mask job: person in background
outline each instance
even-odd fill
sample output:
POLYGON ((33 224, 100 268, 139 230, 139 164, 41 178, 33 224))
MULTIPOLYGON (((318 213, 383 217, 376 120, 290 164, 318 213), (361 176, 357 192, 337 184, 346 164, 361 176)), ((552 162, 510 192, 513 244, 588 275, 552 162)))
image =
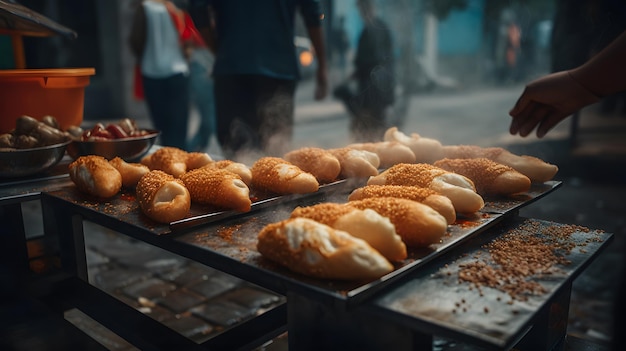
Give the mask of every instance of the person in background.
POLYGON ((325 45, 322 26, 323 15, 320 0, 278 0, 273 2, 254 0, 190 0, 189 11, 196 25, 215 54, 215 63, 213 72, 218 141, 226 158, 255 157, 254 153, 280 156, 290 148, 294 119, 294 98, 298 80, 300 76, 294 44, 296 11, 299 10, 314 48, 318 62, 316 77, 315 100, 321 100, 326 96, 328 83, 325 45))
POLYGON ((334 26, 333 33, 331 36, 332 40, 332 57, 336 64, 339 69, 342 80, 345 76, 347 65, 347 55, 350 48, 350 42, 345 27, 345 16, 340 16, 337 21, 337 24, 334 26))
POLYGON ((387 25, 376 13, 372 0, 356 0, 364 25, 359 38, 354 59, 354 71, 347 82, 335 89, 335 96, 343 100, 351 115, 350 126, 353 140, 357 142, 369 142, 381 139, 387 126, 386 109, 393 104, 395 92, 395 82, 393 62, 393 50, 391 33, 387 25), (349 88, 350 80, 356 80, 356 90, 349 88))
POLYGON ((154 128, 160 131, 160 144, 164 146, 171 146, 187 150, 187 138, 189 115, 189 67, 173 16, 180 16, 181 12, 172 2, 161 0, 143 0, 138 4, 133 20, 130 39, 130 47, 137 60, 140 71, 141 81, 135 83, 142 85, 143 93, 154 128))
POLYGON ((192 105, 196 107, 200 117, 200 123, 197 132, 191 139, 189 148, 193 151, 205 151, 209 145, 210 140, 216 129, 214 93, 213 79, 211 75, 214 61, 214 55, 205 47, 194 48, 190 56, 189 62, 190 66, 190 84, 192 105))

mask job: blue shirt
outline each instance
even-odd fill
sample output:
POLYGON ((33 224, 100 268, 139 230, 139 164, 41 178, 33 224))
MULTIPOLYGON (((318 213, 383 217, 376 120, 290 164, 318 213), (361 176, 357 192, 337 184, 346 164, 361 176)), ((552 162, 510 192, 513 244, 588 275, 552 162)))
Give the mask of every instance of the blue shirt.
POLYGON ((299 71, 294 43, 296 9, 301 13, 304 24, 308 27, 320 26, 323 17, 320 0, 190 0, 189 12, 192 16, 197 27, 207 26, 209 16, 203 16, 206 12, 206 6, 212 6, 215 14, 216 32, 216 58, 213 74, 218 75, 247 74, 262 75, 274 78, 294 80, 299 79, 299 71))

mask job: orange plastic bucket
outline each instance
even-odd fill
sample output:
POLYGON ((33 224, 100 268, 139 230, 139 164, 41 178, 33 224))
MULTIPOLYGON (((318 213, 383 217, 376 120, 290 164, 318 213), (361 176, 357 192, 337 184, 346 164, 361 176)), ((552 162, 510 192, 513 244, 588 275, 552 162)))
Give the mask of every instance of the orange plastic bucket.
POLYGON ((15 120, 24 114, 39 119, 48 115, 55 117, 63 130, 73 125, 80 126, 83 120, 84 106, 84 90, 90 81, 90 76, 95 74, 95 68, 69 68, 65 69, 28 69, 0 70, 0 133, 5 133, 15 128, 15 120))

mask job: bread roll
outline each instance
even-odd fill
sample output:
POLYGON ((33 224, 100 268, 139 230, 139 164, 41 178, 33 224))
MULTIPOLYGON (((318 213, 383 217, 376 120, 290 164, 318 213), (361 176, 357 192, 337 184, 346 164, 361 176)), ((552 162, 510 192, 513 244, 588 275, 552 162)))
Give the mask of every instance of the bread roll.
POLYGON ((497 147, 488 147, 488 148, 472 145, 455 145, 453 146, 444 146, 443 151, 443 156, 450 159, 465 158, 487 158, 491 160, 508 166, 527 176, 533 183, 542 183, 552 179, 558 171, 558 166, 546 162, 536 157, 524 155, 520 156, 512 153, 503 148, 497 147))
POLYGON ((200 168, 214 162, 208 153, 200 152, 187 152, 186 155, 185 162, 187 171, 190 170, 200 168))
POLYGON ((83 192, 90 195, 101 198, 110 198, 116 195, 120 192, 122 185, 122 177, 120 173, 115 167, 111 165, 107 159, 101 156, 93 155, 81 156, 68 165, 70 179, 75 184, 79 191, 83 192))
POLYGON ((223 169, 239 175, 244 183, 249 186, 251 183, 252 178, 252 174, 249 167, 243 163, 237 162, 230 160, 220 160, 207 165, 209 167, 214 167, 219 169, 223 169))
POLYGON ((304 147, 289 152, 284 155, 284 159, 299 167, 301 169, 314 175, 320 183, 329 183, 337 179, 341 170, 341 165, 338 159, 328 151, 324 149, 313 147, 304 147))
POLYGON ((374 153, 369 151, 353 149, 345 147, 346 148, 341 148, 329 149, 328 151, 339 160, 341 167, 340 176, 343 178, 365 178, 378 174, 378 168, 380 165, 380 158, 374 153))
POLYGON ((398 130, 397 127, 390 127, 385 133, 383 139, 386 141, 391 141, 400 143, 410 148, 413 152, 415 156, 415 162, 422 163, 432 163, 437 160, 443 158, 442 144, 437 140, 429 138, 425 138, 416 133, 413 133, 409 136, 398 130))
POLYGON ((306 218, 291 218, 286 220, 265 226, 258 235, 257 250, 265 257, 295 272, 317 278, 343 280, 369 280, 376 279, 392 271, 393 267, 382 255, 363 240, 356 238, 345 232, 306 218))
POLYGON ((189 211, 191 204, 191 198, 188 190, 182 181, 169 174, 159 170, 154 170, 145 174, 137 184, 136 189, 137 199, 141 210, 146 216, 155 221, 161 223, 170 223, 185 218, 189 211))
POLYGON ((478 193, 482 195, 511 195, 528 191, 531 185, 530 179, 524 175, 510 167, 485 158, 455 159, 446 159, 435 161, 434 165, 443 169, 463 175, 472 180, 476 187, 478 193))
POLYGON ((223 208, 244 212, 250 211, 251 207, 251 201, 248 187, 242 180, 240 176, 224 169, 213 168, 209 167, 202 167, 197 169, 191 170, 179 177, 189 191, 192 203, 211 205, 223 208))
POLYGON ((473 213, 484 207, 484 200, 476 191, 475 186, 471 180, 464 176, 424 163, 416 164, 400 164, 392 166, 380 174, 369 178, 367 185, 396 185, 426 187, 436 191, 450 199, 457 213, 473 213))
POLYGON ((386 258, 391 261, 400 261, 406 259, 407 255, 406 246, 401 237, 397 234, 394 226, 389 219, 370 209, 360 210, 345 204, 331 203, 320 203, 320 204, 304 207, 298 207, 292 211, 291 218, 304 217, 346 232, 357 238, 364 240, 386 258))
POLYGON ((440 242, 442 237, 447 231, 447 220, 435 210, 428 206, 418 202, 406 199, 398 198, 387 197, 383 198, 373 198, 351 201, 346 205, 360 209, 371 209, 383 216, 389 218, 395 227, 397 233, 408 247, 426 247, 432 244, 440 242))
POLYGON ((456 221, 456 211, 450 199, 431 189, 422 187, 412 186, 390 185, 365 185, 367 186, 357 188, 349 195, 348 200, 351 201, 360 200, 368 198, 385 197, 390 197, 403 198, 419 202, 429 206, 441 214, 446 220, 449 225, 456 221))
POLYGON ((136 163, 128 162, 119 157, 115 157, 108 162, 119 171, 121 175, 122 179, 122 186, 129 188, 134 188, 142 176, 150 171, 150 170, 147 166, 140 163, 136 163))
POLYGON ((187 151, 173 147, 161 147, 153 153, 142 158, 140 162, 148 167, 152 170, 160 170, 173 176, 178 177, 187 171, 187 151))
POLYGON ((281 158, 275 157, 262 157, 255 162, 251 168, 252 178, 251 184, 254 189, 277 194, 300 194, 316 192, 319 188, 319 184, 316 178, 312 174, 302 171, 300 168, 281 158))
POLYGON ((396 141, 381 141, 383 142, 359 143, 351 144, 346 147, 350 148, 364 150, 376 153, 380 160, 380 168, 386 168, 399 163, 416 163, 416 157, 413 151, 407 146, 396 141))

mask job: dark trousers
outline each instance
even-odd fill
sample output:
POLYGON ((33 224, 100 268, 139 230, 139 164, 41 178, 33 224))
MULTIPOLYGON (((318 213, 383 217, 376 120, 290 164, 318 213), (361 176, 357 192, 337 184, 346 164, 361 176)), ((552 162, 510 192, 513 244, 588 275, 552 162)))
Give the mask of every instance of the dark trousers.
POLYGON ((159 145, 176 147, 187 151, 187 136, 189 117, 189 75, 178 74, 170 77, 158 79, 143 77, 144 94, 151 119, 155 129, 157 129, 161 132, 159 145))
POLYGON ((226 158, 242 152, 261 152, 268 155, 281 156, 291 141, 294 118, 294 95, 297 81, 276 79, 258 75, 216 75, 214 81, 217 134, 218 141, 226 158))

